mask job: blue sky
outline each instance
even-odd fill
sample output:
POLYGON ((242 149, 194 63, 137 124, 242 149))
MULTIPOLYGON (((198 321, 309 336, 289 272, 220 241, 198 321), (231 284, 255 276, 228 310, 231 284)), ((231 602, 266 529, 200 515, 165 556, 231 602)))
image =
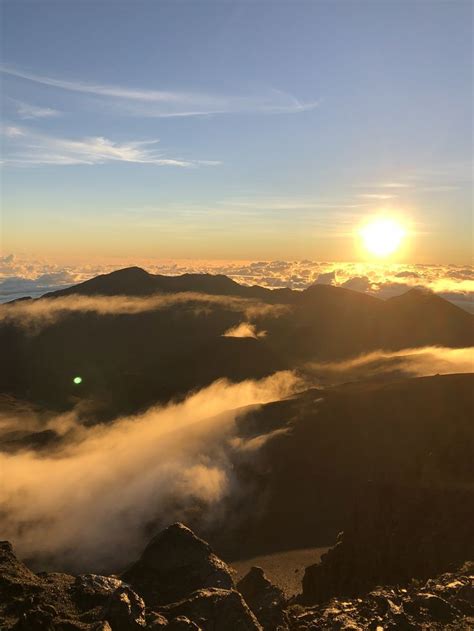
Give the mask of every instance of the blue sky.
POLYGON ((460 1, 236 2, 86 1, 2 1, 2 59, 3 249, 7 252, 64 259, 121 257, 194 258, 299 258, 350 260, 362 256, 355 245, 354 230, 366 217, 383 212, 400 217, 410 229, 410 241, 399 255, 417 262, 469 262, 472 255, 472 134, 471 113, 472 3, 460 1))

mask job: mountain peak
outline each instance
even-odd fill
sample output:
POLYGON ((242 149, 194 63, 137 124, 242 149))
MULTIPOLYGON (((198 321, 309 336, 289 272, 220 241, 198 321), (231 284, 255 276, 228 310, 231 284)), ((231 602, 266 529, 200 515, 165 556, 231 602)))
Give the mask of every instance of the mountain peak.
POLYGON ((117 275, 125 276, 147 277, 151 274, 144 269, 137 266, 130 266, 130 267, 118 269, 108 274, 101 275, 104 276, 108 276, 117 275))

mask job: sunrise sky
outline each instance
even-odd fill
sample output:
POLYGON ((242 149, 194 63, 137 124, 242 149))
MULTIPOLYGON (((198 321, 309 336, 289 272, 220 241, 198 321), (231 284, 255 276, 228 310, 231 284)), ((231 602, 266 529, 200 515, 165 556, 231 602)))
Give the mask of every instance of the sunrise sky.
POLYGON ((291 2, 38 2, 2 0, 2 143, 3 147, 2 246, 3 256, 44 257, 57 261, 128 260, 141 258, 244 259, 309 259, 323 261, 371 261, 373 254, 361 246, 357 231, 371 216, 394 216, 407 234, 391 261, 467 265, 472 259, 472 145, 471 106, 472 5, 471 1, 291 2))

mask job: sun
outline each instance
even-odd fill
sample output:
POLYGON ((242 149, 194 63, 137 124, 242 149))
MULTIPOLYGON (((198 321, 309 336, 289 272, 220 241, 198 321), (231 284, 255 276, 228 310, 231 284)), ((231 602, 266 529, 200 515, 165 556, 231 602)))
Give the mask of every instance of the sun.
POLYGON ((395 219, 387 217, 379 217, 368 222, 360 228, 359 233, 366 250, 373 255, 381 258, 386 257, 397 251, 401 245, 406 235, 406 231, 400 222, 395 219))

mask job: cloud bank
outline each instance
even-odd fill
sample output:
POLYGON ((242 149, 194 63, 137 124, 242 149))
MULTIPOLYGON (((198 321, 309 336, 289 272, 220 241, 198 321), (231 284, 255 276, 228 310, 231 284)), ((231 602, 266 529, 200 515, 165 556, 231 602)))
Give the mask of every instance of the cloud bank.
POLYGON ((318 382, 322 380, 323 383, 333 385, 361 379, 384 378, 391 375, 399 376, 419 377, 437 374, 445 374, 468 373, 474 372, 474 347, 462 348, 424 347, 403 350, 395 352, 374 351, 346 361, 334 362, 309 363, 305 368, 307 375, 318 382))
MULTIPOLYGON (((50 419, 46 424, 38 418, 30 417, 29 424, 60 430, 64 436, 62 446, 44 456, 27 450, 13 455, 0 453, 2 480, 0 487, 0 528, 3 537, 12 541, 20 556, 39 559, 46 566, 80 570, 85 567, 116 568, 113 564, 119 558, 124 563, 137 557, 149 534, 145 531, 153 524, 153 532, 199 506, 209 521, 215 518, 221 502, 232 487, 232 469, 229 465, 230 451, 246 446, 232 442, 238 407, 267 403, 289 395, 302 384, 291 372, 281 372, 260 381, 248 381, 235 384, 222 380, 189 397, 182 403, 153 407, 140 416, 117 419, 112 425, 88 427, 79 424, 74 412, 50 419)), ((11 428, 19 420, 4 414, 0 417, 0 428, 11 428)))
POLYGON ((221 380, 187 398, 184 402, 152 407, 141 415, 117 419, 113 424, 89 426, 80 424, 77 410, 48 418, 28 410, 7 410, 0 413, 0 438, 17 429, 33 431, 51 429, 61 436, 60 443, 46 451, 36 452, 26 448, 13 454, 0 453, 2 480, 0 487, 0 528, 4 537, 12 541, 21 557, 33 559, 43 567, 80 571, 86 568, 117 570, 117 558, 124 564, 137 557, 146 541, 160 528, 174 520, 199 517, 201 526, 225 518, 226 499, 239 491, 232 464, 237 458, 247 462, 276 433, 242 438, 235 429, 240 407, 261 405, 289 396, 309 385, 336 384, 349 380, 383 376, 391 379, 392 373, 418 376, 442 373, 472 372, 474 349, 429 348, 409 349, 394 353, 375 352, 344 362, 308 365, 303 379, 290 372, 280 372, 259 381, 247 381, 236 384, 221 380))
POLYGON ((474 268, 470 265, 370 264, 370 263, 302 261, 225 261, 133 259, 120 261, 115 264, 88 264, 63 266, 46 261, 37 261, 11 255, 0 257, 0 302, 15 299, 26 295, 37 297, 45 292, 63 288, 95 276, 131 265, 138 265, 150 272, 168 275, 177 275, 187 273, 201 273, 224 274, 243 285, 259 285, 269 288, 281 288, 304 289, 317 282, 322 282, 370 294, 384 299, 401 294, 414 287, 427 288, 467 311, 474 312, 474 268))

